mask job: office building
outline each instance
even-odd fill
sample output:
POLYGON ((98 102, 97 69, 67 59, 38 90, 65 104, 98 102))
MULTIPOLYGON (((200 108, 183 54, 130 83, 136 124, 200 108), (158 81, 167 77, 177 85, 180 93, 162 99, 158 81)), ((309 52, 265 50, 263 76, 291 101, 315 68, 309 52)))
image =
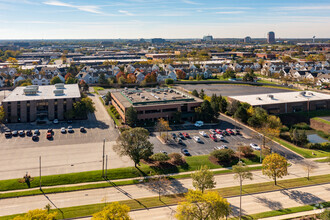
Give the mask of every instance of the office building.
POLYGON ((248 36, 244 38, 244 43, 251 43, 251 37, 248 36))
POLYGON ((267 37, 267 43, 271 44, 275 43, 275 33, 273 32, 268 32, 267 37))

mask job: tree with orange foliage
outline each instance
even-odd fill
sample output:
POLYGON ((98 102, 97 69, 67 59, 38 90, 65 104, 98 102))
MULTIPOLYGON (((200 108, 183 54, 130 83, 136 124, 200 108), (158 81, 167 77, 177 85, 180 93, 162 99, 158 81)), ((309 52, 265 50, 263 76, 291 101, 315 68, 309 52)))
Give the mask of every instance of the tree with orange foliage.
POLYGON ((185 79, 186 78, 186 74, 183 70, 179 69, 180 70, 176 70, 176 75, 178 79, 185 79))
POLYGON ((65 81, 69 78, 71 77, 72 79, 73 77, 74 76, 70 73, 67 73, 65 76, 65 81))
POLYGON ((127 83, 130 84, 137 82, 136 81, 136 77, 134 73, 131 73, 127 75, 127 83))
POLYGON ((116 76, 117 82, 119 81, 119 78, 124 77, 126 80, 126 76, 123 72, 119 72, 116 76))

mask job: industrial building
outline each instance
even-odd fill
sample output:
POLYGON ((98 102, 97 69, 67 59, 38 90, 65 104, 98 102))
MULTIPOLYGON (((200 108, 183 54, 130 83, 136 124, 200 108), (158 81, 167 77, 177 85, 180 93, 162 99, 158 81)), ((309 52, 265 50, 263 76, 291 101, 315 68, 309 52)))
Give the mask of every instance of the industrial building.
POLYGON ((36 86, 18 87, 13 90, 9 96, 5 98, 2 102, 6 115, 6 120, 8 123, 23 122, 31 122, 41 120, 55 120, 53 119, 63 120, 65 112, 71 110, 74 102, 79 101, 81 96, 79 88, 77 84, 71 84, 67 85, 61 84, 55 84, 57 85, 36 86))
POLYGON ((175 89, 163 88, 138 88, 136 89, 125 89, 121 91, 112 93, 112 103, 120 115, 124 122, 126 122, 125 116, 126 110, 132 106, 137 110, 138 121, 156 121, 160 118, 164 118, 172 121, 174 113, 181 112, 181 119, 191 120, 194 115, 194 109, 202 104, 203 100, 200 99, 189 94, 175 89))
POLYGON ((254 107, 261 107, 268 111, 268 113, 273 114, 277 114, 290 113, 302 111, 309 111, 325 109, 330 109, 330 95, 325 94, 312 91, 301 91, 299 92, 289 92, 261 94, 253 95, 233 96, 229 96, 229 100, 237 100, 241 102, 245 102, 249 104, 254 107))

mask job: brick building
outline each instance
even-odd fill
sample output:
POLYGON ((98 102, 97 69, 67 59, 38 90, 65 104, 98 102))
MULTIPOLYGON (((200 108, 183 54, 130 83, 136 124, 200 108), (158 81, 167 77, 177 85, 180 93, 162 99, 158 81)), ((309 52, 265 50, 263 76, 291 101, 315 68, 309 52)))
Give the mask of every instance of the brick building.
POLYGON ((268 113, 273 114, 279 114, 296 112, 303 111, 309 111, 325 109, 330 109, 330 95, 325 94, 312 91, 302 91, 298 92, 287 92, 267 94, 248 95, 242 96, 230 96, 229 99, 232 100, 237 100, 241 102, 245 102, 249 104, 254 107, 261 107, 268 111, 268 113))
POLYGON ((63 85, 65 84, 55 84, 57 85, 36 86, 18 87, 13 90, 9 96, 5 98, 2 102, 6 115, 6 121, 15 123, 16 122, 30 122, 38 120, 52 120, 56 119, 63 120, 64 118, 64 113, 72 109, 73 103, 79 100, 81 96, 79 88, 77 84, 63 85))
POLYGON ((154 88, 155 89, 125 89, 119 92, 115 92, 111 94, 112 98, 112 103, 125 123, 125 111, 132 106, 137 110, 138 116, 138 120, 143 121, 155 121, 160 118, 163 118, 171 120, 173 119, 173 114, 179 111, 182 119, 191 120, 194 115, 194 109, 202 104, 203 100, 202 100, 191 95, 174 89, 162 88, 158 89, 154 88))

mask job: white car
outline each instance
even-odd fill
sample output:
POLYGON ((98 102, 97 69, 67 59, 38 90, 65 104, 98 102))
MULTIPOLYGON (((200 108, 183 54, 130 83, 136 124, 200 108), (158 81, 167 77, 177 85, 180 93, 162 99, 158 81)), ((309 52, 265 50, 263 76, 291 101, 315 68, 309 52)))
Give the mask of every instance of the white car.
POLYGON ((204 122, 202 121, 196 121, 194 125, 197 127, 200 127, 204 125, 204 122))
POLYGON ((68 126, 68 132, 70 133, 74 133, 74 131, 72 127, 73 126, 68 126))
POLYGON ((253 150, 261 150, 261 149, 257 144, 251 143, 250 146, 253 150))
POLYGON ((229 148, 225 145, 220 145, 222 146, 217 146, 213 148, 216 150, 227 149, 229 148))
POLYGON ((65 127, 62 127, 61 129, 61 133, 64 133, 62 134, 66 133, 66 131, 65 127))
POLYGON ((199 134, 204 137, 207 137, 208 136, 206 132, 204 131, 200 131, 199 134))
POLYGON ((224 136, 219 134, 216 134, 216 137, 220 140, 222 140, 220 141, 224 140, 224 136))
POLYGON ((194 140, 198 143, 202 142, 201 141, 201 140, 198 136, 194 136, 193 139, 194 140))
POLYGON ((209 132, 212 134, 216 134, 216 131, 214 129, 210 129, 209 132))

